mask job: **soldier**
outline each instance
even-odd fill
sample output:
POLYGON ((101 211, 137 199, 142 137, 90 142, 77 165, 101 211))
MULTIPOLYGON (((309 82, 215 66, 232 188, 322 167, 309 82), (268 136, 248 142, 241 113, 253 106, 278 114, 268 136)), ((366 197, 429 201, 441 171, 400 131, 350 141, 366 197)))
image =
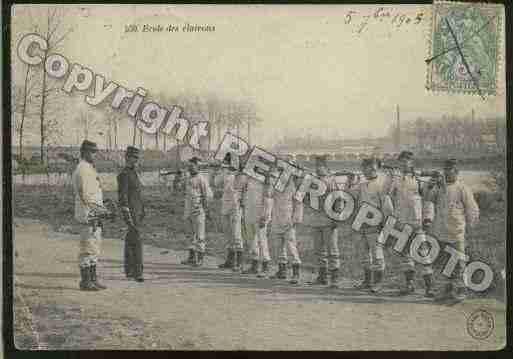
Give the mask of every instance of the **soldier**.
POLYGON ((142 196, 142 186, 136 171, 136 166, 139 159, 139 149, 132 146, 128 146, 125 155, 125 167, 117 177, 118 189, 119 205, 125 222, 128 226, 128 231, 125 238, 124 253, 124 268, 125 274, 128 279, 133 279, 138 282, 144 282, 143 271, 143 244, 140 232, 142 222, 145 216, 145 208, 142 196))
MULTIPOLYGON (((273 199, 272 214, 271 237, 280 244, 280 252, 278 260, 278 270, 271 278, 283 279, 287 279, 287 274, 288 252, 290 252, 292 259, 292 267, 293 275, 290 284, 298 284, 300 277, 300 270, 301 260, 297 249, 296 232, 297 224, 303 222, 303 203, 296 201, 294 197, 296 190, 295 179, 291 177, 283 192, 276 191, 273 187, 270 192, 273 199)), ((290 156, 285 159, 292 164, 295 164, 290 156)))
MULTIPOLYGON (((462 180, 458 178, 458 171, 457 164, 455 159, 449 159, 445 161, 443 177, 440 178, 441 183, 437 186, 433 186, 431 190, 426 193, 424 206, 425 212, 424 225, 426 229, 434 234, 439 240, 448 244, 461 253, 465 253, 465 226, 473 227, 477 222, 479 218, 479 208, 474 198, 472 190, 464 184, 462 180)), ((462 277, 463 267, 458 263, 448 283, 440 294, 437 300, 459 302, 465 300, 465 288, 462 284, 462 277)))
POLYGON ((223 226, 228 237, 227 245, 228 253, 225 263, 219 265, 219 268, 230 268, 239 273, 242 269, 242 253, 243 249, 242 230, 241 183, 242 178, 238 173, 238 168, 232 165, 230 159, 230 154, 229 152, 223 161, 222 172, 216 176, 214 180, 215 186, 222 186, 223 192, 221 202, 221 214, 223 217, 223 226))
POLYGON ((315 156, 315 164, 316 174, 327 186, 326 194, 320 199, 320 210, 316 210, 307 206, 305 213, 305 225, 311 227, 314 243, 315 252, 318 258, 319 268, 318 275, 312 284, 319 284, 324 285, 328 284, 328 271, 330 274, 331 287, 337 287, 338 276, 340 265, 340 257, 338 245, 338 223, 327 216, 323 210, 324 205, 323 200, 329 192, 335 191, 343 189, 341 185, 337 184, 336 179, 330 172, 327 166, 327 160, 326 156, 315 156))
POLYGON ((250 268, 242 273, 247 274, 256 274, 262 278, 267 278, 269 273, 269 268, 270 258, 267 235, 267 230, 271 217, 272 200, 271 193, 270 176, 266 176, 264 183, 245 175, 242 187, 242 202, 245 208, 244 225, 246 229, 251 246, 251 254, 252 260, 250 268), (261 261, 262 269, 259 273, 259 265, 261 261))
POLYGON ((213 194, 207 179, 199 173, 199 166, 200 158, 194 157, 188 162, 188 171, 190 175, 187 179, 186 184, 184 207, 184 219, 191 229, 192 235, 192 241, 189 250, 189 258, 182 264, 190 264, 198 267, 203 265, 204 254, 206 245, 205 240, 205 229, 206 219, 209 215, 209 205, 213 198, 213 194))
MULTIPOLYGON (((362 227, 357 235, 357 242, 361 250, 362 260, 362 265, 364 269, 364 280, 359 286, 360 289, 369 289, 375 293, 381 291, 385 267, 385 263, 383 245, 377 241, 381 227, 362 227)), ((367 182, 361 183, 356 194, 357 200, 357 208, 363 203, 367 203, 372 205, 381 210, 385 218, 393 213, 393 207, 392 202, 386 191, 384 179, 382 175, 378 174, 379 162, 376 158, 367 158, 362 160, 361 168, 367 182)))
POLYGON ((103 224, 102 223, 102 218, 109 214, 103 203, 103 195, 101 186, 98 175, 94 166, 94 160, 98 149, 96 143, 84 139, 80 149, 80 160, 72 176, 72 181, 74 190, 75 206, 75 220, 79 223, 80 229, 80 248, 78 257, 80 272, 81 273, 80 290, 89 291, 96 291, 107 288, 97 280, 96 268, 101 245, 103 224))
MULTIPOLYGON (((421 195, 422 189, 416 177, 413 166, 414 153, 407 151, 402 151, 397 158, 400 163, 400 169, 388 177, 385 185, 386 191, 390 196, 394 205, 394 216, 398 221, 400 225, 408 224, 413 227, 412 237, 422 231, 422 202, 421 195)), ((414 283, 415 269, 415 261, 406 253, 401 260, 401 264, 406 280, 405 285, 399 292, 400 296, 414 293, 415 289, 414 283)), ((421 271, 425 284, 425 297, 434 297, 432 282, 432 277, 433 271, 431 265, 421 265, 421 271)))

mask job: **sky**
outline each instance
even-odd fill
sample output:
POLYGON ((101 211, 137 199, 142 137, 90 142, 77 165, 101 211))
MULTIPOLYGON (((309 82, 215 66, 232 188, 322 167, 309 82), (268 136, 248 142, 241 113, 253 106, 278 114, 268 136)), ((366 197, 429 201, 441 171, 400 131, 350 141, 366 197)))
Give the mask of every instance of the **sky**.
MULTIPOLYGON (((484 100, 477 96, 442 92, 433 93, 425 89, 431 29, 431 5, 388 5, 379 13, 391 15, 380 20, 371 16, 362 31, 358 32, 365 16, 375 14, 380 5, 269 5, 265 6, 199 5, 103 5, 73 6, 59 5, 58 13, 64 13, 59 31, 74 28, 57 51, 71 62, 78 63, 130 89, 142 87, 148 90, 147 100, 154 94, 164 93, 172 95, 186 91, 194 93, 215 93, 230 99, 249 99, 254 102, 263 121, 254 132, 254 143, 268 147, 285 136, 323 136, 327 138, 371 136, 383 136, 395 118, 395 109, 399 104, 402 120, 451 114, 469 117, 473 108, 477 116, 505 116, 505 67, 503 58, 498 72, 500 93, 484 100), (178 25, 179 32, 141 32, 144 25, 178 25), (216 27, 213 32, 182 32, 185 23, 216 27), (139 25, 139 32, 124 32, 129 24, 139 25), (391 22, 395 15, 404 22, 399 26, 391 22), (413 20, 420 14, 420 21, 413 20), (405 18, 413 19, 407 24, 405 18)), ((12 51, 23 34, 29 33, 33 22, 46 26, 47 7, 42 5, 15 5, 12 14, 12 51)), ((84 92, 79 92, 67 99, 64 142, 75 143, 82 133, 74 121, 78 110, 88 106, 83 100, 84 92)), ((14 83, 22 84, 25 66, 13 51, 12 58, 14 83)), ((122 122, 123 141, 129 144, 131 120, 125 116, 122 122)), ((499 53, 504 54, 504 40, 499 53)), ((30 141, 38 142, 35 136, 30 141)))

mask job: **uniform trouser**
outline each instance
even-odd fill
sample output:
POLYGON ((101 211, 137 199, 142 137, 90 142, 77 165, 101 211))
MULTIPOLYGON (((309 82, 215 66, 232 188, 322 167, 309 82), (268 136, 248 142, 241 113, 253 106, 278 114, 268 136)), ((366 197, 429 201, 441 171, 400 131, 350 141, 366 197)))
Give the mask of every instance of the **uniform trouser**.
POLYGON ((80 224, 80 239, 78 260, 79 262, 79 267, 83 268, 91 266, 96 264, 100 253, 102 236, 102 226, 95 226, 87 224, 80 224))
POLYGON ((124 264, 125 274, 135 276, 133 277, 138 277, 142 276, 143 272, 143 245, 138 228, 133 228, 130 226, 127 234, 125 239, 124 252, 124 264))
POLYGON ((248 236, 251 242, 250 243, 251 258, 254 260, 270 261, 271 260, 269 252, 268 242, 267 235, 267 225, 262 227, 257 223, 246 224, 246 229, 248 233, 248 236))
POLYGON ((243 247, 242 230, 242 214, 240 210, 233 210, 223 216, 224 220, 225 233, 227 233, 229 238, 227 247, 236 251, 242 251, 243 247))
POLYGON ((359 249, 359 253, 361 260, 362 268, 373 271, 385 271, 385 263, 383 245, 377 241, 379 235, 379 231, 375 233, 359 233, 356 238, 359 249))
MULTIPOLYGON (((400 261, 400 267, 403 272, 415 271, 415 262, 411 256, 409 251, 412 240, 419 231, 419 228, 415 228, 410 238, 410 239, 405 247, 402 254, 399 255, 400 261)), ((432 265, 425 265, 418 262, 417 267, 421 275, 433 274, 433 270, 432 265)))
POLYGON ((281 264, 286 264, 288 261, 288 251, 292 257, 292 264, 301 264, 301 262, 297 248, 296 233, 294 225, 284 224, 272 224, 272 235, 273 241, 276 240, 280 244, 278 262, 281 264))
POLYGON ((319 265, 330 270, 337 269, 340 267, 340 255, 338 245, 338 228, 331 226, 323 226, 321 227, 312 227, 314 240, 315 252, 318 258, 319 265))
POLYGON ((202 212, 198 214, 190 215, 187 219, 189 225, 191 233, 191 244, 189 248, 201 253, 205 252, 206 245, 205 234, 205 214, 206 213, 202 212))

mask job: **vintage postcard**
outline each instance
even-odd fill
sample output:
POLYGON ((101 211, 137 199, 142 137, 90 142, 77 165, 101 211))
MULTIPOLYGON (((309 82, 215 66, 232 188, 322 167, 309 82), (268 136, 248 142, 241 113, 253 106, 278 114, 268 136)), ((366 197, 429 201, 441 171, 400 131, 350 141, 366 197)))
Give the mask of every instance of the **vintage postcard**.
POLYGON ((12 350, 365 350, 496 351, 506 347, 506 145, 505 9, 503 5, 472 2, 439 2, 421 5, 74 5, 14 4, 10 10, 10 126, 12 147, 13 341, 4 343, 12 350))

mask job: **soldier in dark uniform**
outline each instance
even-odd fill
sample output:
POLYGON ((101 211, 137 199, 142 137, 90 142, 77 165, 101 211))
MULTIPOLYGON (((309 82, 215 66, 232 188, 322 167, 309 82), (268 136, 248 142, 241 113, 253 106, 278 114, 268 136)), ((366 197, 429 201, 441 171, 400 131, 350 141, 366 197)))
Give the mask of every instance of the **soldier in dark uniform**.
POLYGON ((124 267, 127 278, 132 278, 139 282, 143 282, 143 247, 142 240, 140 236, 140 227, 145 215, 145 210, 141 194, 142 186, 135 168, 139 158, 139 149, 128 145, 126 152, 125 160, 127 165, 117 177, 118 185, 119 205, 125 221, 128 226, 128 232, 125 240, 124 255, 124 267))

